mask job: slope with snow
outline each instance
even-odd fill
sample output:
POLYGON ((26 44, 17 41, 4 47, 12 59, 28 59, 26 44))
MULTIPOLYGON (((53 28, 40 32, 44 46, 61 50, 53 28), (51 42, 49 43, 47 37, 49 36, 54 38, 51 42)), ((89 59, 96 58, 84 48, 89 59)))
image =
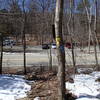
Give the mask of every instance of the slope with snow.
POLYGON ((27 84, 27 83, 23 78, 22 76, 18 76, 8 75, 0 75, 0 100, 14 100, 28 96, 26 94, 27 90, 28 92, 31 88, 31 86, 27 84))

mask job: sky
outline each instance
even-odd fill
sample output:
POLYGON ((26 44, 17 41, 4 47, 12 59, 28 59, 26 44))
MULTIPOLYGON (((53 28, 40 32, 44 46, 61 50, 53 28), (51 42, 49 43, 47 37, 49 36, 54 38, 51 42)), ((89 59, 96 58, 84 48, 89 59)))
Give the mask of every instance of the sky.
MULTIPOLYGON (((8 2, 8 0, 0 0, 1 1, 3 1, 3 5, 0 5, 0 6, 3 10, 4 8, 9 9, 8 2)), ((26 0, 25 6, 26 4, 26 9, 27 9, 29 5, 29 1, 32 1, 30 0, 26 0)), ((78 2, 79 4, 79 1, 82 1, 80 0, 75 0, 75 10, 77 7, 78 2)), ((19 4, 21 8, 22 2, 21 4, 22 0, 19 0, 19 4)), ((93 0, 88 0, 92 3, 93 0)), ((39 0, 41 1, 47 1, 45 0, 39 0)), ((67 6, 67 3, 64 5, 67 6)), ((68 12, 70 9, 67 9, 68 12)), ((42 7, 38 8, 41 9, 41 8, 42 7)), ((94 12, 94 11, 93 10, 93 12, 94 12)), ((37 1, 38 1, 38 0, 37 0, 37 1)))

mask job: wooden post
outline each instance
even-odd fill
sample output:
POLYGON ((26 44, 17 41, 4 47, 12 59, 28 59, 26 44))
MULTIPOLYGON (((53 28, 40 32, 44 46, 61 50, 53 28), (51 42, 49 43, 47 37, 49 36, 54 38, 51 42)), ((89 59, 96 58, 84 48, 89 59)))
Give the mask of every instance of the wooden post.
POLYGON ((65 53, 63 40, 62 33, 62 25, 63 11, 63 6, 64 0, 56 0, 56 5, 55 20, 55 28, 56 40, 57 50, 58 64, 58 87, 59 85, 58 90, 58 100, 65 100, 65 53))

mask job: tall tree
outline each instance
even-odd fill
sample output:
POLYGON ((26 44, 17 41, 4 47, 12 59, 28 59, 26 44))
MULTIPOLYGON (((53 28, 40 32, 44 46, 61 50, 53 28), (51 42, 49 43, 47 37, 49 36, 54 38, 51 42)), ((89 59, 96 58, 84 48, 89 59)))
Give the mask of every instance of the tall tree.
POLYGON ((73 33, 75 33, 74 30, 74 16, 75 4, 74 0, 69 0, 70 2, 70 15, 68 23, 67 27, 68 25, 68 28, 69 32, 68 30, 70 37, 71 35, 71 42, 72 50, 71 48, 72 56, 73 67, 75 70, 76 73, 75 59, 74 48, 74 44, 73 46, 74 42, 74 39, 73 38, 75 34, 73 33))
POLYGON ((26 65, 26 35, 25 37, 26 30, 25 32, 26 28, 25 30, 26 26, 25 28, 26 24, 27 17, 26 13, 25 8, 25 1, 27 0, 23 0, 22 3, 23 11, 23 15, 22 13, 23 17, 23 20, 22 33, 23 46, 23 48, 24 52, 23 50, 24 54, 23 52, 24 60, 24 74, 27 74, 26 65))
POLYGON ((89 53, 90 51, 90 44, 92 37, 91 23, 92 19, 91 8, 92 10, 92 4, 91 6, 89 0, 81 0, 78 5, 77 9, 79 9, 77 10, 81 12, 79 13, 85 14, 86 12, 88 23, 88 43, 89 53))
POLYGON ((58 100, 65 100, 65 53, 63 40, 62 33, 62 24, 63 12, 63 8, 64 0, 58 0, 56 1, 56 5, 55 20, 55 29, 56 39, 57 49, 57 53, 58 57, 57 55, 58 59, 58 85, 59 83, 58 87, 59 85, 58 90, 58 100))
POLYGON ((94 0, 95 8, 95 15, 94 28, 94 48, 95 54, 96 66, 96 70, 99 70, 98 58, 97 53, 97 47, 96 49, 98 41, 97 36, 97 0, 94 0), (97 39, 97 44, 96 42, 97 39))
POLYGON ((89 35, 88 40, 89 54, 90 52, 90 45, 91 41, 92 41, 94 45, 94 49, 95 55, 96 66, 98 66, 98 60, 97 53, 96 44, 97 32, 96 34, 97 30, 97 0, 94 0, 94 2, 90 4, 89 0, 82 0, 82 3, 81 1, 79 5, 82 5, 78 7, 80 8, 77 9, 81 8, 81 12, 82 11, 86 12, 88 24, 88 37, 89 35), (92 10, 93 6, 95 6, 95 16, 94 14, 95 18, 94 16, 94 22, 92 22, 92 17, 93 16, 92 13, 93 13, 92 10), (92 23, 93 23, 94 28, 92 30, 92 23), (93 32, 92 33, 92 31, 93 31, 93 32), (93 35, 93 33, 94 33, 94 34, 93 35))

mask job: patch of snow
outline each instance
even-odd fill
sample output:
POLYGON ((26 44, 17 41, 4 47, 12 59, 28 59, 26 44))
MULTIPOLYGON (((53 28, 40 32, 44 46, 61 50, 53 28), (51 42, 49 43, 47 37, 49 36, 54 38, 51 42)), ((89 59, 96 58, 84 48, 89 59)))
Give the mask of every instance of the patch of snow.
POLYGON ((31 86, 27 84, 25 80, 24 80, 22 76, 19 76, 15 75, 17 76, 9 75, 0 75, 0 100, 14 100, 28 96, 26 94, 27 90, 28 92, 31 88, 31 86))
POLYGON ((74 80, 74 83, 72 83, 66 82, 66 88, 70 90, 70 92, 71 92, 76 95, 77 95, 78 99, 75 100, 100 100, 99 96, 100 94, 100 83, 99 82, 95 82, 96 78, 100 77, 100 72, 94 72, 88 75, 82 74, 73 76, 74 80))
POLYGON ((34 100, 40 100, 40 97, 35 97, 34 100))

